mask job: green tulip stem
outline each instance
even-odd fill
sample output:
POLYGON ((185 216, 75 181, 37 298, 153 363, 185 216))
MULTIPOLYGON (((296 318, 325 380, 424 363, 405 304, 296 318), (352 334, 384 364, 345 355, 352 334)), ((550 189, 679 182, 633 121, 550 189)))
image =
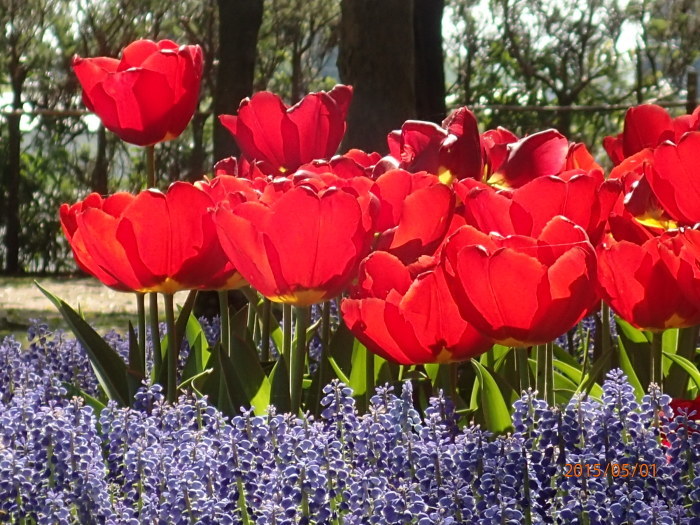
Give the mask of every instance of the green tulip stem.
POLYGON ((156 293, 149 293, 149 315, 151 336, 151 340, 153 356, 153 366, 152 377, 154 383, 158 381, 162 367, 162 352, 160 342, 160 340, 158 306, 158 298, 156 293))
POLYGON ((663 393, 663 381, 662 358, 663 344, 662 346, 663 331, 658 332, 654 332, 652 336, 651 345, 651 358, 650 362, 651 366, 651 381, 657 384, 663 393))
POLYGON ((537 370, 535 387, 538 393, 541 397, 545 397, 546 379, 546 350, 545 345, 537 345, 535 348, 535 352, 537 365, 536 370, 537 370))
POLYGON ((530 388, 530 382, 528 357, 529 351, 531 347, 515 347, 516 360, 520 381, 520 391, 526 390, 530 388))
POLYGON ((145 293, 136 293, 137 311, 138 344, 143 362, 143 370, 145 374, 147 370, 146 333, 145 293))
POLYGON ((603 302, 601 304, 601 330, 602 334, 601 341, 601 355, 608 356, 611 345, 610 309, 607 303, 603 302))
POLYGON ((282 320, 283 326, 283 344, 282 355, 289 373, 291 373, 291 358, 292 336, 292 305, 283 303, 283 316, 282 320))
POLYGON ((551 407, 554 403, 554 384, 553 386, 554 378, 553 368, 554 346, 554 342, 550 342, 545 345, 545 399, 551 407))
POLYGON ((177 399, 177 384, 176 379, 179 352, 174 310, 174 294, 163 294, 165 304, 168 345, 167 346, 168 351, 167 372, 167 385, 166 392, 168 401, 174 403, 177 399))
POLYGON ((290 383, 291 409, 292 413, 298 414, 301 408, 303 381, 306 363, 307 345, 306 333, 310 320, 310 307, 306 306, 295 306, 296 322, 296 346, 292 349, 290 383))
POLYGON ((366 381, 365 396, 365 410, 369 410, 371 398, 375 391, 375 377, 374 354, 369 349, 365 348, 366 358, 365 383, 366 381))
POLYGON ((248 306, 247 313, 247 320, 246 324, 249 340, 255 342, 256 320, 256 314, 257 304, 259 299, 256 292, 252 301, 250 301, 248 306))
POLYGON ((223 351, 227 356, 231 357, 230 332, 230 324, 228 298, 228 291, 224 290, 217 291, 218 296, 220 313, 220 338, 223 351))
POLYGON ((156 180, 155 157, 155 145, 151 145, 146 147, 146 168, 147 184, 147 188, 156 188, 157 181, 156 180))
POLYGON ((492 346, 486 353, 486 364, 489 370, 492 371, 495 369, 495 356, 494 351, 492 346))
POLYGON ((272 303, 269 299, 265 298, 263 301, 262 324, 261 329, 261 360, 264 362, 270 361, 270 342, 272 303))
POLYGON ((319 376, 317 398, 319 401, 322 397, 322 392, 326 378, 329 363, 330 349, 331 325, 330 311, 331 311, 331 301, 325 301, 322 306, 321 319, 321 359, 319 365, 319 376))

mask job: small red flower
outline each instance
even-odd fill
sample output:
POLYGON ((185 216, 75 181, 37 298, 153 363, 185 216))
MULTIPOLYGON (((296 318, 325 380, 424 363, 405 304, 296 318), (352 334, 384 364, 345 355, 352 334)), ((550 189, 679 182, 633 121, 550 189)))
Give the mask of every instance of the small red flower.
POLYGON ((291 107, 286 106, 280 97, 270 92, 259 92, 241 102, 237 116, 227 115, 220 115, 219 120, 233 135, 245 158, 250 162, 259 162, 261 170, 270 174, 283 174, 295 171, 299 167, 316 159, 328 159, 334 155, 343 137, 346 126, 345 120, 352 97, 352 88, 344 85, 338 85, 329 92, 312 93, 306 96, 298 103, 291 107))
POLYGON ((583 229, 560 215, 549 221, 537 238, 518 235, 504 236, 493 233, 487 235, 468 225, 459 229, 448 238, 443 248, 441 262, 447 282, 462 317, 480 332, 501 344, 513 346, 527 346, 549 342, 576 325, 599 299, 596 283, 596 254, 583 229))
POLYGON ((483 169, 480 138, 476 119, 473 113, 465 107, 456 110, 443 121, 442 126, 423 121, 406 121, 400 130, 392 131, 388 136, 388 144, 391 156, 398 160, 398 167, 413 172, 426 171, 438 176, 445 183, 466 178, 481 179, 483 169))
POLYGON ((551 129, 529 135, 515 142, 509 142, 506 146, 506 155, 498 167, 487 179, 488 184, 501 188, 517 188, 536 178, 551 175, 557 175, 565 169, 570 146, 568 139, 555 130, 551 129))
POLYGON ((183 182, 175 182, 165 194, 155 190, 143 191, 137 195, 118 193, 104 199, 94 193, 75 205, 63 204, 60 209, 60 217, 63 230, 68 239, 79 267, 112 288, 122 291, 173 293, 180 290, 195 289, 230 289, 244 284, 240 276, 226 258, 219 244, 214 224, 207 210, 214 204, 207 194, 194 186, 183 182))
POLYGON ((146 146, 176 138, 183 132, 193 115, 198 103, 203 61, 200 46, 180 46, 169 40, 155 42, 148 40, 139 40, 124 48, 120 60, 106 57, 88 58, 73 57, 72 67, 83 88, 83 101, 87 108, 99 116, 106 128, 118 135, 122 140, 141 146, 146 146))
POLYGON ((342 300, 341 310, 344 321, 356 337, 372 351, 387 359, 404 365, 461 361, 480 355, 492 346, 492 342, 480 334, 460 318, 458 309, 449 292, 441 269, 435 268, 419 271, 417 275, 393 255, 382 251, 373 253, 361 263, 358 285, 354 286, 350 298, 342 300))
POLYGON ((690 326, 700 323, 700 274, 697 242, 695 238, 700 232, 668 232, 656 237, 639 238, 637 229, 618 227, 625 222, 621 220, 613 224, 613 235, 608 236, 598 249, 598 275, 604 298, 620 317, 637 327, 650 330, 660 330, 690 326))
POLYGON ((376 199, 360 185, 328 174, 324 177, 308 178, 283 178, 273 181, 263 181, 264 186, 254 199, 238 193, 246 201, 239 203, 231 199, 217 206, 214 218, 223 249, 234 265, 253 287, 273 301, 301 305, 309 305, 329 299, 339 294, 357 274, 359 263, 368 254, 373 236, 376 199))

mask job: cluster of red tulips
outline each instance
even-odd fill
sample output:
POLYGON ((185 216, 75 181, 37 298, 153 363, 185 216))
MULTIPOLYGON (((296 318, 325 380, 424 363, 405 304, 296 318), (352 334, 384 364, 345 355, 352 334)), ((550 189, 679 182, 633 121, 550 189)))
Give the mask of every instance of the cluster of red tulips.
MULTIPOLYGON (((368 349, 401 364, 461 361, 487 351, 494 342, 520 347, 546 343, 572 328, 604 300, 623 318, 639 328, 656 330, 700 324, 700 232, 693 228, 700 220, 699 113, 673 119, 662 108, 648 104, 628 110, 622 135, 606 138, 604 145, 615 165, 608 178, 583 144, 571 143, 557 131, 547 130, 520 138, 502 127, 480 133, 475 117, 466 107, 456 110, 440 125, 412 120, 388 134, 388 156, 354 150, 337 155, 353 90, 340 84, 329 92, 312 93, 290 108, 271 92, 260 92, 241 103, 237 116, 222 115, 218 118, 237 140, 242 156, 219 161, 213 178, 194 183, 176 182, 164 193, 152 187, 136 195, 120 193, 105 197, 93 193, 79 203, 60 207, 61 222, 79 267, 120 291, 172 293, 188 289, 226 290, 248 284, 270 300, 304 307, 342 295, 341 309, 344 322, 368 349)), ((180 135, 197 106, 202 60, 200 48, 165 42, 138 41, 127 47, 121 59, 76 59, 73 66, 84 89, 84 103, 126 142, 148 146, 180 135)))

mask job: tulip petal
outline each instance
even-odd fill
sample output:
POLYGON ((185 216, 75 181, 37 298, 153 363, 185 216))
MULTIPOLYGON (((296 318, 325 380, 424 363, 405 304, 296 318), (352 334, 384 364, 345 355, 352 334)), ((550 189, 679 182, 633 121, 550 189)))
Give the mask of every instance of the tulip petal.
POLYGON ((700 147, 700 133, 694 132, 685 135, 677 145, 670 143, 661 144, 654 152, 654 169, 646 172, 647 179, 654 193, 663 207, 677 220, 685 224, 694 224, 700 222, 700 166, 697 161, 697 153, 700 147))

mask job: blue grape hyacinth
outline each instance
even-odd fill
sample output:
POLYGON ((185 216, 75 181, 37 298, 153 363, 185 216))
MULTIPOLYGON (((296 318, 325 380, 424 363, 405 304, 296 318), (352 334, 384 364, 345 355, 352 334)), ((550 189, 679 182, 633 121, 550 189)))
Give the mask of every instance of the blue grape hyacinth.
MULTIPOLYGON (((359 414, 351 390, 337 380, 324 387, 321 416, 281 414, 272 409, 264 417, 245 410, 229 419, 201 398, 183 395, 175 404, 166 403, 160 385, 142 386, 131 409, 111 403, 98 414, 79 398, 67 396, 66 384, 94 393, 98 387, 81 346, 69 337, 36 324, 26 349, 9 337, 0 343, 0 522, 62 524, 447 524, 696 524, 700 510, 700 425, 685 413, 672 418, 668 397, 653 389, 640 403, 620 370, 608 373, 601 401, 577 395, 565 407, 550 406, 529 390, 514 404, 513 433, 495 437, 477 426, 459 427, 454 405, 442 392, 431 400, 423 414, 414 407, 412 382, 378 387, 366 413, 359 414), (571 475, 572 465, 605 467, 625 464, 654 466, 654 475, 571 475)), ((116 335, 109 341, 123 353, 128 343, 116 335)))

